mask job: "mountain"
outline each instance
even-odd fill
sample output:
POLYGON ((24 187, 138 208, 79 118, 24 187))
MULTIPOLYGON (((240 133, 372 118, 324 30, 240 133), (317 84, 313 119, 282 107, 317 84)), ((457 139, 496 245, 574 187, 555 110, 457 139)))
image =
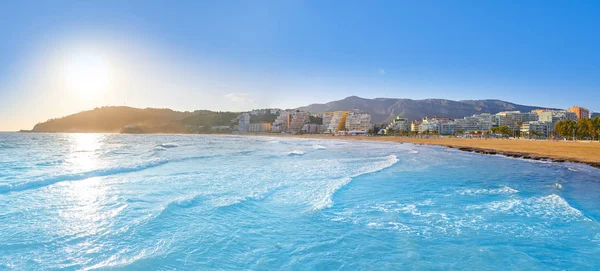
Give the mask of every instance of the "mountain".
POLYGON ((231 125, 234 118, 237 117, 238 113, 228 112, 215 112, 203 110, 192 112, 182 112, 169 109, 159 109, 151 108, 141 109, 122 106, 107 106, 70 115, 62 118, 52 119, 34 126, 32 132, 109 132, 162 133, 178 133, 199 132, 200 127, 209 129, 211 125, 231 125))
POLYGON ((312 104, 307 106, 296 108, 300 110, 308 111, 312 113, 319 113, 332 111, 357 109, 371 114, 373 123, 382 123, 391 121, 394 117, 401 115, 411 120, 420 119, 427 116, 449 117, 454 119, 481 113, 490 113, 494 114, 503 111, 517 111, 528 112, 535 109, 543 109, 544 107, 521 105, 499 100, 469 100, 457 101, 441 99, 429 99, 419 100, 405 99, 383 98, 368 99, 355 96, 351 96, 344 99, 323 104, 312 104))

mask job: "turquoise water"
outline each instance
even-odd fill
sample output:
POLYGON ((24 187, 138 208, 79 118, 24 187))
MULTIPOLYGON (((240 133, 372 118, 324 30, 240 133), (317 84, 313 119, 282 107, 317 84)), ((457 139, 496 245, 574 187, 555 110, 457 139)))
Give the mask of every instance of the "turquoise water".
POLYGON ((591 270, 600 268, 600 171, 583 165, 538 162, 461 152, 448 148, 391 143, 258 137, 174 135, 36 134, 2 133, 0 137, 0 270, 98 270, 198 270, 221 269, 350 270, 455 269, 496 270, 500 269, 543 270, 554 269, 591 270))

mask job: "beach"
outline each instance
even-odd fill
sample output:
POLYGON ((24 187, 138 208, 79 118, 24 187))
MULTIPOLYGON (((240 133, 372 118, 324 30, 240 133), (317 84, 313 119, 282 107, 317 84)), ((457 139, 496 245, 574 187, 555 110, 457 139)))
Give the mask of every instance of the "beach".
POLYGON ((528 159, 547 159, 559 162, 571 162, 584 163, 596 167, 600 167, 600 143, 596 141, 562 141, 540 140, 516 139, 477 139, 455 138, 417 138, 386 136, 337 136, 315 135, 299 135, 295 137, 306 138, 333 139, 346 140, 364 140, 406 143, 443 146, 487 154, 500 154, 515 157, 522 157, 528 159))

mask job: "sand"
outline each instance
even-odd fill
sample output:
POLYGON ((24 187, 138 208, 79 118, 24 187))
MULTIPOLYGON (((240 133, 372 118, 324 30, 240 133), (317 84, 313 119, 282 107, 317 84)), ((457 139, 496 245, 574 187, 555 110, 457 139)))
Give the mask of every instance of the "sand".
POLYGON ((592 142, 588 141, 563 141, 541 140, 517 139, 474 139, 452 138, 415 138, 384 136, 371 137, 363 136, 337 136, 311 135, 299 135, 294 137, 328 139, 353 140, 386 141, 393 142, 404 142, 416 144, 437 145, 458 148, 465 151, 473 151, 490 154, 501 154, 518 157, 523 156, 528 159, 548 159, 560 162, 564 161, 585 163, 593 166, 600 167, 600 143, 597 141, 592 142))

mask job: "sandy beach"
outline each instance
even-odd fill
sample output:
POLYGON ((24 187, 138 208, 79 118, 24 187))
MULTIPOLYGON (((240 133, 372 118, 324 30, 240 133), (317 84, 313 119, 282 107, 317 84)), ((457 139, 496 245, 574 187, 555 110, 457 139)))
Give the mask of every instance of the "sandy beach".
POLYGON ((307 138, 332 139, 345 140, 362 140, 411 143, 415 144, 436 145, 457 148, 466 151, 472 151, 487 154, 501 154, 516 157, 522 157, 528 159, 548 159, 559 162, 576 162, 588 164, 595 167, 600 167, 600 143, 597 141, 592 142, 586 141, 562 141, 540 140, 516 139, 474 139, 452 138, 416 138, 381 136, 377 137, 357 136, 337 136, 311 135, 299 135, 294 137, 307 138))

